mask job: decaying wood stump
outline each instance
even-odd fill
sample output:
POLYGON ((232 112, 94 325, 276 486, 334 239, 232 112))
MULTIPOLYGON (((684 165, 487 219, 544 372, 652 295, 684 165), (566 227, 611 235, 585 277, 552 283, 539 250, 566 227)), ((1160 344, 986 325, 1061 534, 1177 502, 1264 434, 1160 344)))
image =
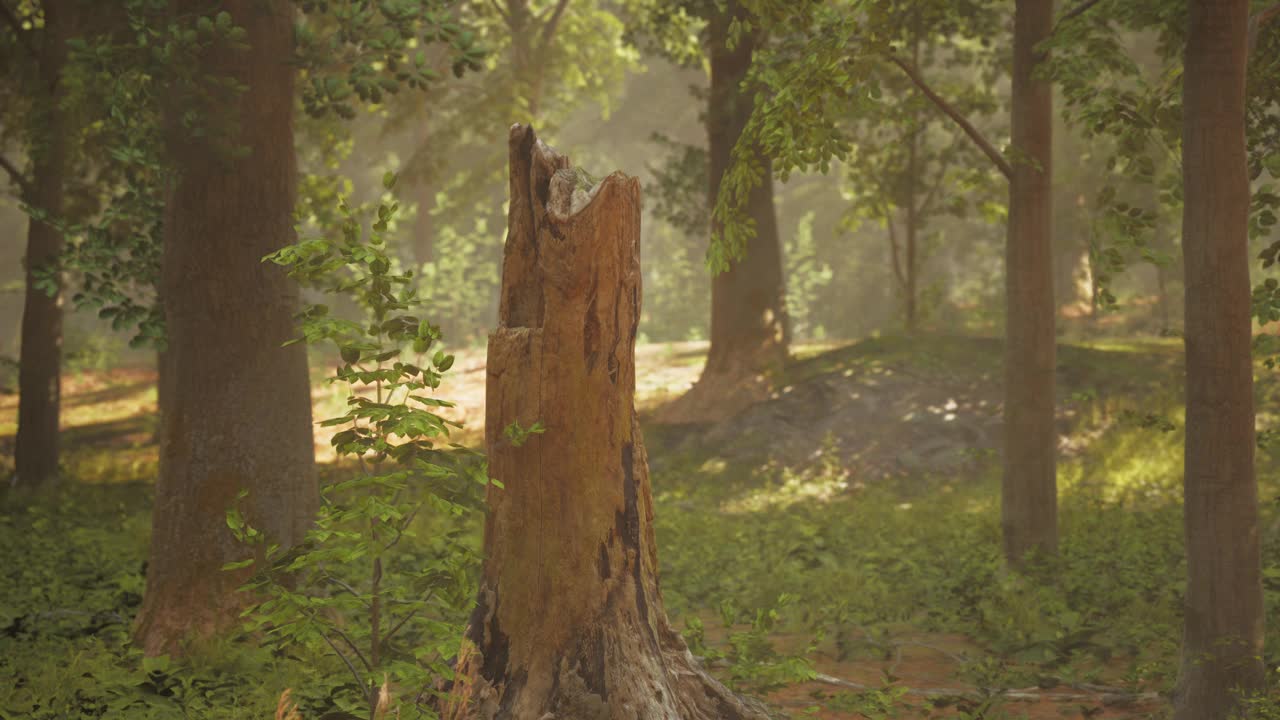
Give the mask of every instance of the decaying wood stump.
POLYGON ((634 406, 634 346, 640 311, 640 190, 638 180, 616 172, 594 186, 563 157, 539 141, 529 126, 516 125, 510 132, 510 206, 498 329, 489 338, 485 436, 492 475, 505 487, 489 487, 483 578, 444 718, 493 720, 721 720, 767 717, 761 705, 735 696, 702 669, 667 619, 660 592, 647 461, 634 406), (525 437, 506 431, 514 422, 527 429, 539 421, 546 432, 525 437))

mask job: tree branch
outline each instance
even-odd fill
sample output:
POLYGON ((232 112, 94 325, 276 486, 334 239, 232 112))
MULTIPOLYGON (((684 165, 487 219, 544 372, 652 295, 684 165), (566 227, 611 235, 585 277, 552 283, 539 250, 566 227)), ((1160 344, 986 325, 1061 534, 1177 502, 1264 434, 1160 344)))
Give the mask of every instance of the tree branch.
POLYGON ((497 0, 490 0, 492 5, 504 22, 505 24, 510 25, 510 17, 507 12, 503 10, 503 9, 497 0))
POLYGON ((35 47, 31 42, 29 35, 16 15, 4 2, 0 2, 0 13, 4 18, 7 24, 11 26, 16 36, 19 43, 26 49, 33 59, 39 60, 39 54, 35 47))
POLYGON ((345 654, 342 653, 322 629, 320 632, 322 638, 340 658, 350 671, 365 694, 366 701, 371 700, 371 694, 361 675, 345 654))
POLYGON ((537 51, 538 55, 545 53, 555 35, 563 15, 569 4, 570 0, 559 0, 552 13, 543 26, 541 32, 537 51))
POLYGON ((30 198, 33 190, 31 183, 21 171, 4 156, 0 154, 0 165, 7 173, 10 177, 12 182, 18 187, 20 194, 23 198, 30 198))
POLYGON ((1051 32, 1051 35, 1057 32, 1060 27, 1065 23, 1081 15, 1101 2, 1101 0, 1083 0, 1066 12, 1056 21, 1051 32))
POLYGON ((908 62, 891 54, 886 54, 887 59, 899 67, 925 96, 944 114, 957 124, 961 129, 993 163, 1007 179, 1012 179, 1013 171, 1012 166, 994 146, 953 106, 940 96, 928 85, 915 67, 908 62))
POLYGON ((1263 25, 1280 15, 1280 3, 1276 3, 1254 14, 1250 18, 1248 28, 1248 54, 1252 55, 1257 43, 1259 32, 1263 25))

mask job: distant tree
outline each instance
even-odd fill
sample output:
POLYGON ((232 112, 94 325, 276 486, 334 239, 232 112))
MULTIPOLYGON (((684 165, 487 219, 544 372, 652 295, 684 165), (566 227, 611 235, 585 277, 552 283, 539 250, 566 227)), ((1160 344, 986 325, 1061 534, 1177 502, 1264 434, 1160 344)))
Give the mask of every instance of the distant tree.
POLYGON ((75 139, 72 116, 65 103, 67 91, 64 73, 69 51, 68 42, 75 34, 77 7, 76 0, 46 0, 36 5, 20 5, 18 11, 6 6, 0 9, 9 21, 0 40, 0 50, 18 72, 26 73, 27 120, 22 135, 26 155, 30 158, 30 171, 22 171, 12 159, 0 158, 30 215, 25 261, 25 287, 19 363, 19 408, 15 455, 16 482, 21 486, 41 487, 57 479, 59 459, 59 429, 62 357, 63 289, 57 266, 64 242, 58 221, 62 219, 68 167, 75 139))
MULTIPOLYGON (((742 206, 754 232, 731 254, 710 252, 708 261, 714 275, 711 286, 710 346, 704 370, 691 390, 664 409, 661 417, 668 422, 702 421, 730 414, 763 397, 770 383, 768 376, 786 362, 790 340, 781 246, 776 217, 769 157, 759 155, 766 169, 744 195, 742 206)), ((706 180, 709 206, 713 205, 731 161, 763 88, 749 78, 753 56, 769 42, 764 26, 747 24, 748 16, 744 3, 734 0, 724 3, 695 0, 675 4, 636 0, 624 6, 635 20, 631 33, 632 41, 684 63, 704 62, 710 71, 705 116, 708 139, 706 180), (688 42, 690 34, 700 38, 695 47, 688 42)), ((715 234, 716 220, 707 217, 707 227, 715 234)), ((687 213, 686 209, 672 208, 671 216, 687 213)), ((690 203, 688 207, 701 209, 701 203, 690 203)))
MULTIPOLYGON (((938 240, 936 226, 944 216, 962 217, 975 209, 998 205, 999 172, 982 158, 980 149, 952 131, 949 119, 938 113, 926 96, 888 59, 873 67, 881 100, 876 109, 846 119, 855 147, 843 164, 845 177, 844 192, 852 199, 844 223, 854 229, 873 222, 884 226, 888 249, 888 275, 901 306, 898 313, 907 331, 913 331, 930 308, 921 308, 925 265, 938 240)), ((999 110, 995 87, 1000 71, 1000 45, 987 37, 971 38, 971 28, 943 4, 908 2, 887 4, 881 11, 892 18, 880 23, 902 49, 902 58, 923 73, 935 74, 934 91, 946 96, 956 111, 975 122, 988 119, 999 110), (974 73, 984 79, 974 83, 974 73)))
POLYGON ((1226 720, 1236 708, 1237 693, 1261 691, 1265 674, 1262 658, 1264 611, 1254 456, 1256 440, 1254 415, 1251 304, 1248 248, 1250 196, 1246 143, 1246 73, 1249 39, 1249 4, 1247 0, 1192 0, 1190 7, 1182 97, 1183 249, 1185 255, 1186 425, 1184 494, 1188 576, 1181 671, 1174 703, 1176 720, 1226 720))

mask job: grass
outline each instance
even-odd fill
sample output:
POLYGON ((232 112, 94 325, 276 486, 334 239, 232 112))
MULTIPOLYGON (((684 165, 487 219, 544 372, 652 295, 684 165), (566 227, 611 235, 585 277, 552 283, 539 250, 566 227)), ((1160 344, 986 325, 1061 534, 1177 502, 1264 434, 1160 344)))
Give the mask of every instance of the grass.
MULTIPOLYGON (((648 428, 665 602, 695 649, 731 684, 766 697, 793 717, 868 718, 1166 717, 1165 702, 1146 699, 1121 709, 1107 705, 1085 686, 1106 686, 1137 697, 1170 691, 1176 673, 1184 570, 1180 500, 1181 444, 1180 355, 1176 341, 1095 341, 1060 348, 1059 401, 1072 426, 1060 465, 1062 549, 1059 557, 1042 561, 1024 576, 1006 572, 1000 557, 998 463, 986 453, 962 473, 863 481, 840 463, 830 437, 814 461, 794 466, 729 462, 713 447, 691 446, 670 429, 648 428), (1028 688, 1087 697, 1069 702, 1031 702, 1012 698, 1008 691, 1028 688), (816 681, 818 673, 847 681, 860 689, 816 681)), ((67 470, 77 480, 49 500, 5 499, 0 514, 0 552, 11 558, 0 586, 0 673, 22 678, 14 690, 0 689, 0 716, 102 717, 127 706, 131 717, 270 717, 279 691, 288 685, 305 710, 320 710, 340 668, 308 666, 237 643, 206 649, 182 665, 148 666, 127 646, 127 625, 140 599, 154 461, 147 385, 130 376, 109 374, 68 394, 67 470)), ((845 347, 808 352, 785 370, 788 385, 829 374, 890 372, 959 385, 1000 380, 1001 343, 979 337, 881 337, 845 347)), ((1265 449, 1259 455, 1268 610, 1280 610, 1280 525, 1276 458, 1265 449)), ((1259 368, 1260 424, 1271 423, 1280 383, 1259 368)), ((697 371, 684 350, 658 350, 642 362, 697 371)), ((1280 665, 1280 635, 1273 629, 1266 648, 1268 666, 1280 665)), ((7 397, 0 404, 0 433, 12 408, 7 397)))

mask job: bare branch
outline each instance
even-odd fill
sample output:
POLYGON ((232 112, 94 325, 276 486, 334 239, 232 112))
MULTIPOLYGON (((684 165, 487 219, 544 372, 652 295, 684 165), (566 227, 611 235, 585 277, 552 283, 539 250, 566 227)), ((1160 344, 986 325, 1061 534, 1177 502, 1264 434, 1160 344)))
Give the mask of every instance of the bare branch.
POLYGON ((1083 0, 1059 17, 1054 26, 1051 34, 1056 33, 1063 24, 1081 15, 1101 2, 1101 0, 1083 0))
POLYGON ((22 197, 27 198, 31 197, 33 190, 31 183, 26 177, 15 165, 2 155, 0 155, 0 165, 7 173, 12 181, 18 188, 22 197))
POLYGON ((1280 3, 1276 3, 1254 14, 1250 18, 1248 28, 1248 52, 1251 56, 1256 47, 1258 36, 1261 28, 1268 22, 1280 15, 1280 3))
POLYGON ((321 636, 325 641, 344 663, 352 674, 356 680, 358 685, 362 688, 365 693, 366 701, 370 700, 371 694, 369 688, 365 683, 361 675, 345 654, 342 653, 323 630, 320 631, 321 636))
POLYGON ((550 45, 553 39, 563 15, 569 4, 570 0, 559 0, 551 15, 542 27, 537 52, 540 55, 546 52, 550 45))
POLYGON ((11 26, 19 43, 23 45, 33 59, 39 60, 39 53, 31 41, 29 33, 23 28, 21 22, 11 8, 8 7, 4 2, 0 2, 0 15, 3 15, 6 23, 11 26))
POLYGON ((1007 179, 1012 179, 1013 171, 1012 166, 994 146, 953 106, 934 91, 925 81, 915 66, 900 58, 890 54, 886 56, 888 60, 899 67, 925 96, 944 114, 956 123, 961 129, 993 163, 1007 179))

